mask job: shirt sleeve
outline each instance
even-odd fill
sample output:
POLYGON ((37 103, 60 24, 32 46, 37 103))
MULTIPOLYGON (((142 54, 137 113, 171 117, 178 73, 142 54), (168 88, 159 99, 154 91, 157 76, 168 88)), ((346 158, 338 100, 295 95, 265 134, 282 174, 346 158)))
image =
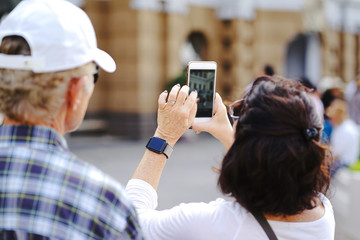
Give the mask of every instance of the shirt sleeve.
POLYGON ((110 216, 113 221, 112 223, 116 230, 117 229, 121 229, 120 226, 124 224, 123 230, 117 233, 107 237, 106 239, 110 240, 114 239, 130 239, 143 240, 144 238, 141 229, 137 214, 135 208, 129 203, 130 204, 126 204, 123 202, 120 203, 114 206, 111 213, 109 213, 110 216))
POLYGON ((217 206, 219 202, 223 202, 223 199, 217 199, 216 201, 209 203, 196 203, 182 204, 167 210, 159 211, 155 210, 157 206, 157 194, 150 184, 138 179, 133 179, 128 182, 126 188, 127 196, 131 199, 136 209, 139 216, 140 225, 146 239, 155 239, 159 240, 164 239, 199 239, 203 236, 206 236, 207 226, 212 226, 211 222, 217 219, 217 206))
POLYGON ((350 124, 350 120, 346 120, 338 129, 334 130, 333 134, 331 138, 331 143, 333 147, 333 154, 338 157, 341 163, 349 165, 353 164, 357 161, 359 152, 359 136, 356 131, 358 130, 350 124))

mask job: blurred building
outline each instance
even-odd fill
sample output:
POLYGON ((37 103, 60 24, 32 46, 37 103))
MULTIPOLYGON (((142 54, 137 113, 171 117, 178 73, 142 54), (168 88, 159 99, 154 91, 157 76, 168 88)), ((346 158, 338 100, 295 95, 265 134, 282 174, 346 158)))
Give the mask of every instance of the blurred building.
POLYGON ((21 0, 2 0, 0 3, 0 20, 8 14, 21 0))
POLYGON ((246 85, 262 72, 266 63, 273 66, 277 74, 293 77, 307 76, 315 85, 323 76, 339 76, 345 81, 351 81, 360 67, 360 40, 358 35, 360 28, 360 0, 142 0, 70 0, 83 8, 89 15, 95 27, 98 39, 98 45, 112 55, 117 63, 117 70, 113 75, 100 71, 101 76, 90 104, 87 119, 98 120, 103 124, 97 125, 106 133, 134 138, 148 137, 153 133, 156 120, 157 98, 168 82, 180 75, 189 60, 215 60, 218 64, 216 89, 226 100, 234 100, 239 96, 246 85))
POLYGON ((359 36, 360 28, 360 0, 304 0, 303 19, 303 29, 302 34, 296 36, 288 46, 287 54, 286 75, 301 73, 308 77, 315 85, 321 77, 339 77, 346 83, 354 79, 357 71, 360 71, 360 40, 359 36), (294 59, 301 60, 302 64, 295 66, 294 59))
POLYGON ((111 133, 130 136, 148 136, 153 133, 156 120, 157 98, 167 82, 179 75, 184 70, 187 61, 196 59, 217 61, 218 65, 216 89, 227 99, 234 99, 240 95, 243 88, 256 76, 261 74, 264 64, 272 64, 278 73, 284 74, 287 46, 294 37, 303 31, 302 11, 304 6, 303 1, 295 0, 290 1, 284 0, 269 1, 237 0, 169 0, 165 1, 153 0, 124 0, 100 1, 88 0, 84 6, 95 26, 100 46, 112 54, 116 61, 118 69, 115 74, 109 75, 101 72, 102 75, 89 108, 89 117, 99 117, 106 119, 111 133))

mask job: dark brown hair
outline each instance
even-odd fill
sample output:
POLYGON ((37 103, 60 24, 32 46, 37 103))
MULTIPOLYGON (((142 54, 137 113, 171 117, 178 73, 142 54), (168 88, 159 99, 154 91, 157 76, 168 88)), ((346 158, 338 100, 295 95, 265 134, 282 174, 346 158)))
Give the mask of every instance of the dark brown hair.
POLYGON ((293 80, 264 76, 255 80, 252 86, 245 95, 241 108, 241 114, 236 126, 235 141, 224 158, 218 182, 223 193, 233 196, 243 206, 247 209, 260 211, 267 214, 280 215, 293 215, 315 207, 315 200, 319 192, 324 193, 328 190, 330 180, 329 175, 328 159, 330 158, 327 148, 319 142, 322 128, 322 123, 316 111, 303 86, 299 83, 293 80), (309 137, 309 129, 313 131, 309 137))

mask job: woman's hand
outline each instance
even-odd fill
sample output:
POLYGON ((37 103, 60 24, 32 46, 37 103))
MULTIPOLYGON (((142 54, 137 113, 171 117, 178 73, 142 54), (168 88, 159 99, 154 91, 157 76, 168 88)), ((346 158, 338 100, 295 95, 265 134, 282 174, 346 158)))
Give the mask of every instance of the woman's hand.
MULTIPOLYGON (((197 92, 192 92, 188 97, 189 87, 184 85, 181 89, 179 85, 175 85, 172 89, 169 94, 165 91, 160 94, 158 101, 158 126, 154 135, 167 141, 170 146, 174 146, 177 141, 183 134, 193 123, 197 108, 196 100, 197 96, 197 92)), ((141 161, 140 162, 132 177, 134 179, 140 179, 148 183, 156 190, 158 186, 161 175, 167 160, 167 157, 163 154, 159 154, 149 150, 146 150, 141 161)))
POLYGON ((193 123, 197 108, 196 100, 197 96, 197 92, 195 91, 188 96, 189 90, 189 86, 184 86, 180 89, 180 85, 175 85, 171 90, 169 94, 165 91, 160 94, 158 101, 158 126, 154 136, 161 138, 165 140, 173 147, 178 140, 184 133, 193 123))
POLYGON ((224 105, 220 96, 217 92, 216 94, 214 106, 214 115, 211 120, 207 122, 195 123, 193 124, 192 129, 198 133, 202 131, 209 132, 211 134, 221 142, 227 150, 229 149, 232 144, 234 140, 234 133, 233 128, 228 118, 227 113, 226 106, 224 105))

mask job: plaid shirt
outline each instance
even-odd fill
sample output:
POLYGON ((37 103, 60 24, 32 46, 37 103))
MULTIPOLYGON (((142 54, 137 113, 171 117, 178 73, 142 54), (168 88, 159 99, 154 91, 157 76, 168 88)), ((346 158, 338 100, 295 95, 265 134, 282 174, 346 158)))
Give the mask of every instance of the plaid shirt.
POLYGON ((0 126, 0 239, 69 239, 73 240, 98 239, 143 239, 135 211, 129 200, 125 197, 122 187, 115 181, 93 166, 82 161, 69 151, 65 139, 55 131, 49 128, 29 126, 0 126))

